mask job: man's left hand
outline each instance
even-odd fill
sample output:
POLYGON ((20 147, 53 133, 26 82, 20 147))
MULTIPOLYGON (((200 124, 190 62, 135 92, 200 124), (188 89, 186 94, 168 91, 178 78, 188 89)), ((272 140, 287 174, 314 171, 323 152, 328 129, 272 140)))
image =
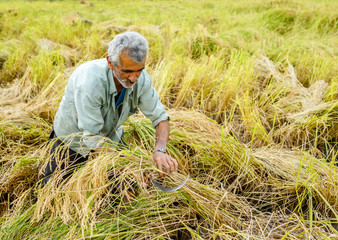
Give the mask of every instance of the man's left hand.
POLYGON ((162 177, 165 175, 164 172, 168 174, 169 174, 172 172, 177 170, 178 168, 178 164, 176 160, 167 154, 163 152, 158 151, 154 153, 153 154, 153 160, 154 160, 156 164, 158 169, 162 171, 162 172, 159 173, 160 177, 162 177))

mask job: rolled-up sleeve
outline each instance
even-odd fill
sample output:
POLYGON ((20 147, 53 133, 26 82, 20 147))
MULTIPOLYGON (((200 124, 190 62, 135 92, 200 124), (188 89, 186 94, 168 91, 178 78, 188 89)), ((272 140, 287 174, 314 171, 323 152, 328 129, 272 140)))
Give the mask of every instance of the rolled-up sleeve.
POLYGON ((160 101, 158 95, 156 91, 152 86, 150 77, 146 76, 148 78, 142 90, 139 101, 139 107, 143 114, 152 121, 153 128, 154 127, 156 127, 161 121, 170 120, 169 116, 166 112, 165 108, 161 102, 160 101))

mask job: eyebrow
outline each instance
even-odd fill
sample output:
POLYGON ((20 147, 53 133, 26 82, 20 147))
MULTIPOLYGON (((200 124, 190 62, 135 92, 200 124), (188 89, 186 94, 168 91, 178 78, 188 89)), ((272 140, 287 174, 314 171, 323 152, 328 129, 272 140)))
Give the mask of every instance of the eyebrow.
POLYGON ((138 70, 133 71, 133 70, 122 69, 123 72, 127 73, 138 72, 143 70, 144 68, 144 67, 138 70))

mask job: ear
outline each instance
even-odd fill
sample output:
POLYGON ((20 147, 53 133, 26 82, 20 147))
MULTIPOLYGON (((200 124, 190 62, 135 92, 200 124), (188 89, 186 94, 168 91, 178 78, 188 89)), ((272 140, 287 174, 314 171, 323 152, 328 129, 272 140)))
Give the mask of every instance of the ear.
POLYGON ((107 61, 108 63, 108 67, 111 69, 115 68, 114 67, 112 63, 110 62, 109 57, 110 56, 106 56, 107 61))

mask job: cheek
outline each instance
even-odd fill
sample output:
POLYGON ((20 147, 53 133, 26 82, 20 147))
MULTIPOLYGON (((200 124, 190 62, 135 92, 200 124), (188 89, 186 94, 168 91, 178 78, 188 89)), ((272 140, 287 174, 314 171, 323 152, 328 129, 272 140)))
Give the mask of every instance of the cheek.
POLYGON ((137 73, 136 76, 138 79, 141 74, 141 71, 140 73, 137 73))

